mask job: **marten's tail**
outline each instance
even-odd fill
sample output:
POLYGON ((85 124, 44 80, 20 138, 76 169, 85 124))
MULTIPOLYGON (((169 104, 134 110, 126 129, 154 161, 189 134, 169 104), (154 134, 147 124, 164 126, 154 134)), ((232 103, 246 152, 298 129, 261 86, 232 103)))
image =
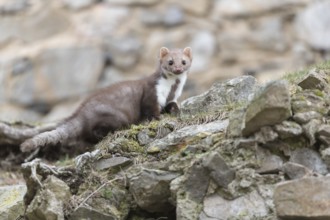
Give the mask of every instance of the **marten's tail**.
POLYGON ((29 127, 21 125, 12 125, 8 123, 0 121, 0 136, 7 141, 4 142, 11 144, 19 144, 24 140, 28 138, 30 138, 42 132, 48 131, 53 129, 57 126, 56 125, 55 123, 51 124, 49 124, 37 127, 29 127))
POLYGON ((64 144, 68 142, 68 140, 73 139, 80 135, 82 131, 82 127, 79 121, 75 119, 72 119, 65 122, 64 122, 55 128, 55 129, 38 134, 33 137, 29 139, 28 139, 21 144, 21 151, 26 152, 31 151, 40 147, 59 144, 59 143, 64 144))

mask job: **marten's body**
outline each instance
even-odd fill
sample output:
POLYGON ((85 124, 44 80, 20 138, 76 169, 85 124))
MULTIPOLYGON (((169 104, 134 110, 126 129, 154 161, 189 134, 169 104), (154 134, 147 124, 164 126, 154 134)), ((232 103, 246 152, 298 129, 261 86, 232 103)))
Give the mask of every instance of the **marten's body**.
POLYGON ((59 123, 53 130, 48 131, 38 134, 22 143, 21 146, 22 151, 29 151, 45 145, 54 145, 60 143, 64 144, 70 139, 80 139, 90 142, 97 142, 108 133, 146 119, 158 119, 162 110, 167 110, 169 105, 172 110, 177 108, 176 102, 182 92, 192 60, 192 53, 190 48, 171 50, 165 48, 161 48, 158 68, 154 74, 139 80, 122 82, 101 90, 86 99, 73 115, 59 123))

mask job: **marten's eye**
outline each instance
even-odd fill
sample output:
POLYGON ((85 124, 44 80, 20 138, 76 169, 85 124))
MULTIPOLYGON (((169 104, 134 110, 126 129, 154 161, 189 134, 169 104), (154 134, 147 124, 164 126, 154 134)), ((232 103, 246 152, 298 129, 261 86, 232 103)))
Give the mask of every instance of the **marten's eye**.
POLYGON ((186 61, 184 60, 182 60, 182 64, 185 65, 186 65, 186 61))
POLYGON ((174 64, 173 60, 170 60, 168 63, 170 66, 174 64))

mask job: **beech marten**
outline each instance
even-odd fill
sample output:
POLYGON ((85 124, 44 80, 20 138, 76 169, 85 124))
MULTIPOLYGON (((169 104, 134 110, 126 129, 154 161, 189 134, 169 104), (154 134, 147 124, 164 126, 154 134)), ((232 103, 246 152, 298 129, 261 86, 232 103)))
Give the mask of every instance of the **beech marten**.
POLYGON ((144 120, 159 119, 161 112, 178 112, 177 100, 181 95, 192 61, 192 49, 189 47, 183 49, 176 49, 170 50, 162 46, 159 55, 159 64, 157 69, 154 74, 139 80, 121 82, 104 89, 98 91, 85 100, 73 115, 62 121, 50 130, 38 134, 25 141, 21 144, 21 150, 25 152, 47 145, 65 144, 72 139, 81 139, 91 143, 95 143, 105 136, 108 132, 112 132, 129 125, 138 123, 144 120))

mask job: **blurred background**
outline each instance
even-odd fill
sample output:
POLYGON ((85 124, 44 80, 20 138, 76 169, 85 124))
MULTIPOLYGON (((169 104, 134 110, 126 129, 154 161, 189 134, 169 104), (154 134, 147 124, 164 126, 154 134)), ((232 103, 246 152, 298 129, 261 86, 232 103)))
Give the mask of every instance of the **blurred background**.
POLYGON ((135 79, 153 73, 157 65, 158 52, 161 46, 172 48, 192 47, 194 55, 193 65, 182 99, 205 91, 216 81, 221 81, 245 74, 253 75, 261 82, 277 79, 287 72, 300 69, 321 61, 330 59, 330 0, 182 0, 178 1, 170 0, 0 0, 0 119, 11 122, 21 120, 27 122, 50 122, 69 115, 77 106, 81 99, 94 90, 122 80, 135 79))

